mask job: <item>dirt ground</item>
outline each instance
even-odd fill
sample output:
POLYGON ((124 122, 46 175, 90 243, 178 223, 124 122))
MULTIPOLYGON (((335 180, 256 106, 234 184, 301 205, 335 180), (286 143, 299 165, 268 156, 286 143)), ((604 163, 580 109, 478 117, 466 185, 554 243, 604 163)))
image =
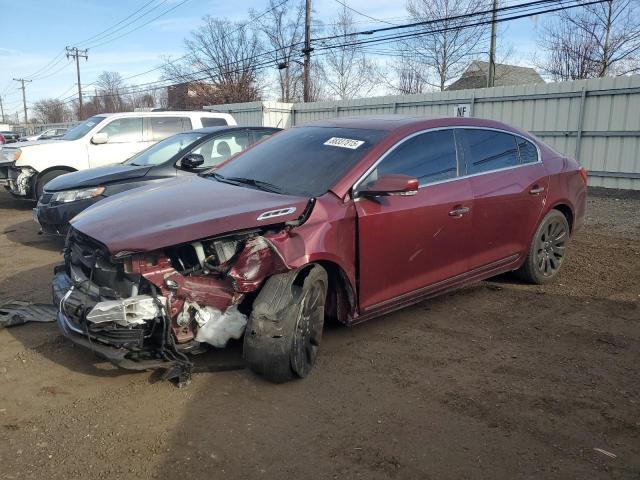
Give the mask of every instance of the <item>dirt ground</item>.
MULTIPOLYGON (((327 327, 317 365, 308 379, 281 385, 270 384, 246 370, 196 374, 188 387, 179 389, 166 382, 154 382, 151 374, 120 371, 63 339, 54 324, 31 324, 0 330, 0 479, 145 478, 298 478, 426 479, 531 478, 640 478, 640 197, 612 193, 590 197, 587 225, 574 239, 560 280, 546 287, 522 285, 508 277, 490 280, 352 328, 327 327)), ((38 235, 29 206, 0 195, 0 303, 15 299, 49 302, 49 283, 53 265, 60 261, 61 242, 38 235)), ((238 359, 238 347, 204 357, 201 362, 238 359)))

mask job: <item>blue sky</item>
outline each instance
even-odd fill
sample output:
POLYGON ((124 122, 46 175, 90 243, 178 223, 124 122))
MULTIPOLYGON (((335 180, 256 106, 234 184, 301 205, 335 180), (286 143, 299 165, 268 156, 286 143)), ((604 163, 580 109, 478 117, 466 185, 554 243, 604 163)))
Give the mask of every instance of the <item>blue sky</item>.
MULTIPOLYGON (((62 55, 57 58, 62 60, 34 75, 62 52, 66 45, 74 45, 99 33, 123 19, 145 5, 150 0, 58 0, 54 2, 41 0, 0 0, 0 90, 5 106, 5 114, 22 111, 21 94, 13 77, 33 78, 33 82, 27 84, 27 103, 50 97, 67 97, 77 91, 75 66, 62 55)), ((175 7, 172 11, 134 32, 101 46, 89 48, 89 61, 81 60, 82 84, 90 84, 104 70, 117 71, 124 77, 137 74, 161 64, 164 56, 178 57, 183 53, 183 39, 200 24, 201 18, 207 14, 239 21, 247 20, 249 9, 264 11, 268 0, 188 0, 180 6, 181 0, 154 0, 141 13, 157 6, 155 10, 135 23, 111 35, 93 40, 94 45, 122 34, 164 12, 175 7)), ((535 46, 535 25, 538 18, 517 20, 500 30, 499 47, 513 46, 515 63, 526 65, 535 46)), ((373 17, 400 22, 406 18, 405 2, 401 0, 348 0, 348 5, 373 17)), ((330 24, 341 6, 334 0, 313 0, 314 17, 330 24)), ((382 25, 354 13, 358 28, 366 29, 382 25)), ((135 78, 136 83, 158 80, 158 71, 135 78)))

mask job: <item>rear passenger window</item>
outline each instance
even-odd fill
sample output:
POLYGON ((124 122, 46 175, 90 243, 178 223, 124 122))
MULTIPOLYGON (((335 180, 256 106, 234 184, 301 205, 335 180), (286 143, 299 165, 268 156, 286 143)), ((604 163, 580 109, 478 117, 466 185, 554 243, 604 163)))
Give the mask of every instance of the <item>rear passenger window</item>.
POLYGON ((473 129, 465 129, 466 136, 470 153, 470 158, 468 161, 468 174, 474 174, 515 166, 519 164, 519 159, 518 150, 514 136, 506 133, 491 130, 473 129))
POLYGON ((529 141, 521 137, 516 137, 520 156, 520 160, 522 164, 538 162, 538 154, 535 145, 529 141))
POLYGON ((128 117, 114 120, 100 130, 100 133, 108 133, 108 143, 123 143, 142 142, 143 120, 141 117, 128 117))
POLYGON ((151 123, 152 141, 158 141, 178 133, 192 129, 191 119, 184 117, 150 117, 151 123))
POLYGON ((366 184, 384 175, 395 174, 401 174, 417 178, 420 184, 431 183, 455 177, 457 176, 457 161, 454 134, 453 130, 441 130, 418 135, 402 143, 386 157, 364 183, 366 184))
POLYGON ((202 127, 226 126, 228 125, 227 121, 223 118, 207 117, 201 117, 202 127))

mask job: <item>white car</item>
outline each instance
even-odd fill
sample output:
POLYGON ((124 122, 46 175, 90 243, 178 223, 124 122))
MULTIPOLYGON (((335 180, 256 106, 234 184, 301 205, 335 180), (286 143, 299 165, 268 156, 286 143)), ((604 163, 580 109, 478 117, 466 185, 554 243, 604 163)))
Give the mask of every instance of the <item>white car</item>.
POLYGON ((53 129, 48 129, 37 134, 26 136, 19 139, 20 142, 31 141, 44 140, 56 138, 61 138, 65 134, 68 129, 66 128, 51 128, 53 129))
POLYGON ((0 180, 11 194, 20 198, 37 200, 41 194, 46 183, 56 177, 70 172, 122 162, 158 141, 180 132, 199 128, 215 126, 236 125, 234 118, 228 114, 199 111, 166 111, 164 112, 132 112, 95 115, 71 129, 59 139, 20 143, 5 145, 0 154, 0 180))

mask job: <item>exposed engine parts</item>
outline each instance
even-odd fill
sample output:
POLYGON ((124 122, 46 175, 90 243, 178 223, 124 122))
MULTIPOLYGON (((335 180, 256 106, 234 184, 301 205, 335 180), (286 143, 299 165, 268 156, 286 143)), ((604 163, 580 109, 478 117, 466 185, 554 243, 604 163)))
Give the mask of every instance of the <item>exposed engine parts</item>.
POLYGON ((96 242, 74 230, 70 235, 65 250, 65 267, 58 269, 58 275, 68 271, 67 279, 54 280, 54 298, 58 289, 60 309, 69 329, 86 336, 93 342, 118 349, 126 349, 126 359, 137 362, 167 361, 175 365, 171 376, 186 382, 193 366, 184 353, 196 353, 204 350, 205 343, 217 348, 225 347, 230 339, 242 339, 247 321, 247 307, 243 303, 246 296, 257 289, 268 275, 288 269, 283 259, 270 241, 257 231, 174 246, 155 252, 131 254, 123 258, 113 258, 96 242))

